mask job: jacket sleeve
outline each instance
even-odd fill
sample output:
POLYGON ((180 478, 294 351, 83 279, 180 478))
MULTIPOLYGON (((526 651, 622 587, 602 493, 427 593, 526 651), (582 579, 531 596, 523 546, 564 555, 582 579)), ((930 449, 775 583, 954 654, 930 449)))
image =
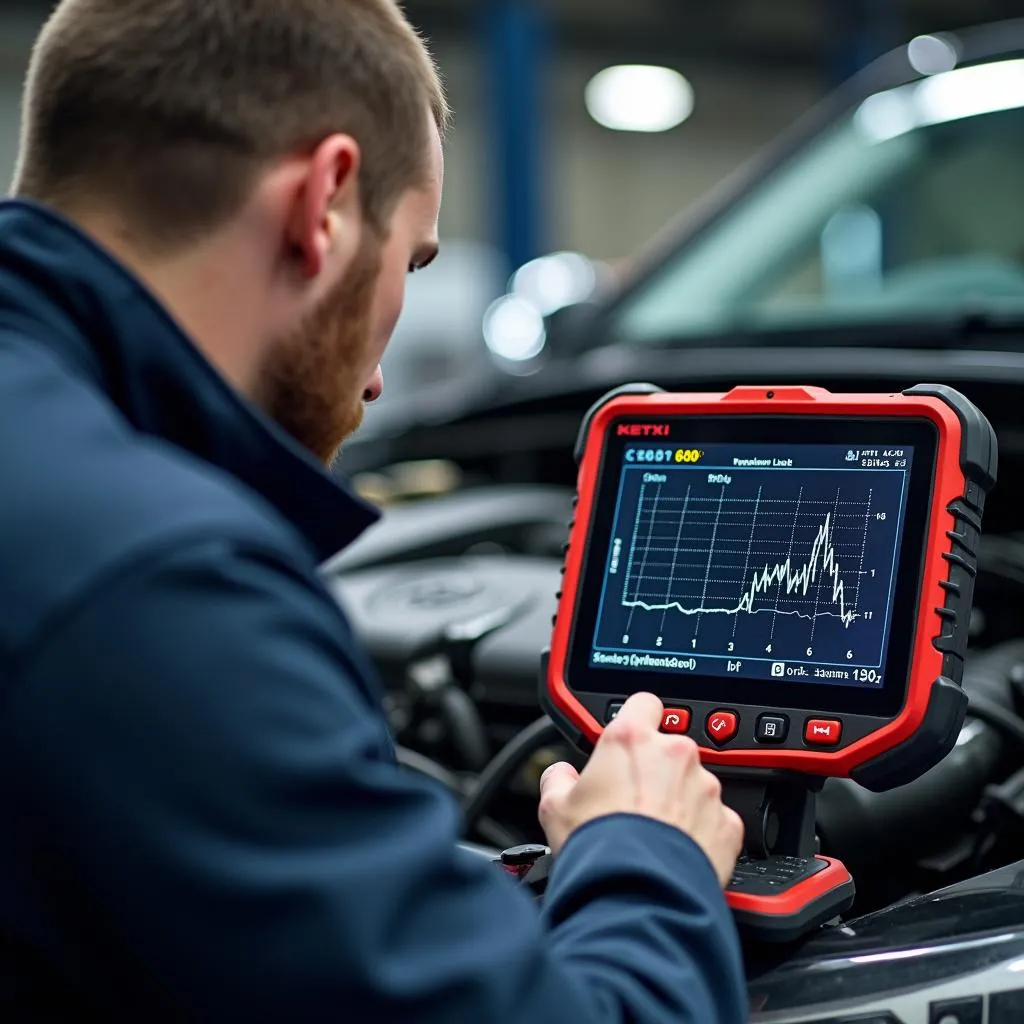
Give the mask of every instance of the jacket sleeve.
POLYGON ((55 919, 45 955, 104 1013, 124 1018, 320 1022, 345 1020, 509 1024, 636 1022, 640 1024, 740 1024, 747 1014, 740 955, 725 901, 708 862, 689 838, 656 822, 621 815, 593 822, 568 842, 552 880, 545 914, 496 867, 458 849, 459 807, 441 787, 397 768, 344 618, 318 585, 273 556, 222 545, 196 545, 123 573, 52 630, 9 694, 1 737, 19 770, 19 789, 36 847, 50 852, 38 866, 55 919))

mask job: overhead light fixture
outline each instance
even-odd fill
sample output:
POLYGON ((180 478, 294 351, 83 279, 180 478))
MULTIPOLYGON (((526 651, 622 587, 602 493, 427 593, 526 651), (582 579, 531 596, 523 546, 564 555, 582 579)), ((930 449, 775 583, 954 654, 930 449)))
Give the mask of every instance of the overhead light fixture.
POLYGON ((561 252, 544 256, 527 263, 517 271, 512 280, 511 290, 513 294, 527 301, 536 308, 543 317, 548 317, 566 307, 586 301, 593 293, 597 285, 597 272, 593 263, 582 254, 571 252, 561 252))
POLYGON ((908 61, 917 72, 923 75, 932 75, 952 70, 956 67, 958 60, 957 49, 950 40, 941 36, 931 35, 920 35, 911 40, 907 48, 908 61))
POLYGON ((598 73, 587 86, 585 96, 588 112, 597 123, 611 130, 647 133, 657 133, 669 131, 688 119, 694 109, 694 91, 688 80, 677 71, 664 67, 641 65, 622 65, 608 68, 598 73))
POLYGON ((529 301, 514 295, 506 295, 494 302, 484 316, 483 329, 484 340, 490 352, 500 360, 513 364, 529 363, 540 355, 546 345, 546 326, 540 313, 529 301))
POLYGON ((918 128, 1024 107, 1024 59, 1019 58, 964 67, 932 75, 913 84, 878 93, 866 98, 855 114, 855 125, 869 142, 883 142, 918 128))

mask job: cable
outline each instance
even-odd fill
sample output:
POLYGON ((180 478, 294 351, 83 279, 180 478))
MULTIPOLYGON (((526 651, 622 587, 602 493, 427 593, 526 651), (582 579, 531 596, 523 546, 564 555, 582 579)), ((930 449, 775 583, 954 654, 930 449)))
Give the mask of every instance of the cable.
POLYGON ((455 773, 434 761, 419 753, 404 747, 398 747, 396 751, 396 757, 399 764, 409 769, 434 779, 461 797, 465 796, 467 787, 461 778, 455 773))
POLYGON ((981 721, 990 726, 1019 747, 1024 748, 1024 721, 1012 711, 986 698, 974 695, 970 695, 967 715, 981 721))
POLYGON ((464 834, 470 834, 477 824, 484 811, 494 797, 531 756, 548 744, 559 741, 561 736, 551 719, 545 715, 521 731, 491 760, 463 800, 464 834))
MULTIPOLYGON (((1011 801, 1006 799, 1007 792, 1019 788, 1019 779, 1023 773, 1019 772, 1001 785, 987 787, 978 811, 980 818, 973 842, 970 862, 974 873, 981 870, 987 844, 1000 830, 1010 816, 1019 816, 1011 801)), ((1019 748, 1024 749, 1024 721, 1012 711, 987 698, 971 695, 967 715, 983 722, 1019 748)))
POLYGON ((1018 534, 1006 536, 986 536, 979 547, 978 560, 979 573, 987 573, 1018 585, 1024 585, 1024 543, 1018 534))
POLYGON ((476 828, 479 835, 489 843, 501 850, 505 850, 518 845, 522 842, 520 838, 492 819, 487 817, 481 817, 478 821, 476 828))
POLYGON ((468 695, 454 685, 442 687, 436 696, 437 705, 448 728, 452 743, 456 746, 467 767, 475 773, 486 768, 490 753, 486 729, 477 708, 468 695))
MULTIPOLYGON (((466 795, 467 785, 458 775, 434 761, 408 748, 398 747, 396 751, 396 759, 401 766, 430 778, 440 783, 463 799, 466 795)), ((497 822, 487 817, 480 817, 476 826, 479 833, 485 840, 502 850, 519 844, 520 840, 516 835, 497 822)))

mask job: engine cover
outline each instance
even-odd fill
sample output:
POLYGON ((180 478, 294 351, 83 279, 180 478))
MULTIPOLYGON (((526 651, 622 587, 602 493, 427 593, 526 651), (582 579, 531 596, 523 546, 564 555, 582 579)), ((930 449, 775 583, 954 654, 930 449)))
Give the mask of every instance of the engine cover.
POLYGON ((371 652, 386 685, 398 685, 408 665, 435 645, 450 628, 468 626, 481 619, 502 622, 502 626, 485 636, 472 650, 470 675, 473 695, 483 703, 537 708, 540 656, 550 639, 561 567, 557 561, 525 557, 481 556, 423 561, 339 574, 327 573, 327 583, 371 652))
MULTIPOLYGON (((496 623, 471 649, 465 673, 467 688, 493 733, 506 738, 539 713, 538 682, 541 653, 549 644, 561 575, 558 560, 518 556, 483 556, 419 561, 326 575, 327 582, 369 649, 386 686, 400 689, 410 664, 433 649, 449 629, 473 632, 474 623, 496 623)), ((965 827, 985 785, 993 778, 1004 748, 999 736, 983 723, 969 719, 953 752, 918 781, 885 794, 873 794, 847 779, 829 779, 818 799, 818 825, 824 853, 839 856, 860 878, 859 886, 867 888, 881 848, 907 865, 965 827)), ((968 692, 979 691, 1002 703, 1007 701, 1005 680, 1009 665, 1024 658, 1021 646, 970 661, 964 684, 968 692)))

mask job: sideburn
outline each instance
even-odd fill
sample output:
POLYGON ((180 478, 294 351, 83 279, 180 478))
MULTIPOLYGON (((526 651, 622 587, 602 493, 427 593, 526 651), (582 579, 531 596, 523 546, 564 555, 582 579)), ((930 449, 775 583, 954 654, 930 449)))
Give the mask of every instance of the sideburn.
POLYGON ((294 332, 274 346, 261 374, 259 406, 288 433, 319 460, 330 464, 344 440, 362 424, 365 380, 361 379, 372 342, 372 306, 382 261, 382 246, 372 238, 363 245, 344 278, 294 332))

